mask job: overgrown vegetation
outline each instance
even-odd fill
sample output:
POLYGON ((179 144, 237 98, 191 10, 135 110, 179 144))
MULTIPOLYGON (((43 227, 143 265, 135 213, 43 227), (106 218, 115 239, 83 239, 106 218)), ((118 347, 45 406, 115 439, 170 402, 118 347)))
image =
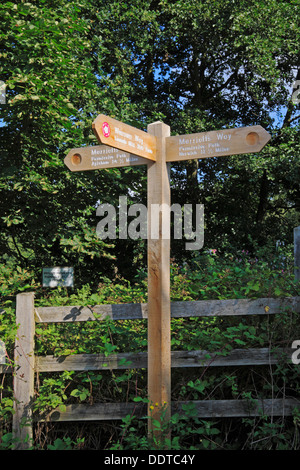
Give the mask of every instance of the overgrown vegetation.
MULTIPOLYGON (((165 440, 159 443, 160 448, 177 449, 299 449, 299 413, 289 417, 271 418, 263 414, 254 418, 199 419, 190 400, 247 399, 250 403, 260 398, 299 397, 299 367, 282 358, 277 365, 249 367, 172 368, 172 401, 187 401, 182 414, 174 413, 165 433, 165 440), (167 436, 171 427, 171 441, 167 436)), ((299 286, 294 280, 294 270, 290 247, 286 247, 265 258, 259 252, 254 259, 245 252, 221 256, 214 250, 196 255, 191 262, 180 267, 173 261, 171 273, 172 300, 190 300, 240 298, 283 297, 299 295, 299 286)), ((173 318, 171 322, 172 336, 172 350, 207 350, 213 362, 216 355, 225 355, 234 349, 268 347, 272 350, 291 346, 292 342, 300 336, 298 317, 293 311, 283 311, 277 315, 242 317, 173 318)), ((147 374, 145 369, 131 369, 130 362, 125 370, 112 370, 52 373, 40 373, 36 376, 34 414, 47 414, 57 407, 63 412, 66 405, 72 403, 147 402, 147 374)), ((99 279, 98 289, 94 291, 87 284, 80 289, 68 290, 64 288, 40 289, 29 275, 19 270, 16 274, 9 276, 7 267, 2 273, 2 286, 6 285, 2 303, 1 337, 5 340, 9 361, 13 363, 13 346, 16 329, 14 323, 15 293, 36 287, 36 305, 93 305, 103 303, 147 302, 146 273, 140 271, 133 283, 117 277, 113 282, 105 278, 99 279)), ((147 351, 147 324, 145 320, 87 322, 71 324, 36 324, 36 355, 65 355, 85 353, 102 353, 107 356, 119 352, 147 351)), ((123 421, 73 424, 35 423, 33 449, 155 449, 159 445, 148 438, 146 419, 138 419, 134 414, 126 417, 123 421)), ((13 403, 11 374, 4 374, 1 383, 1 449, 12 447, 11 427, 13 403)))

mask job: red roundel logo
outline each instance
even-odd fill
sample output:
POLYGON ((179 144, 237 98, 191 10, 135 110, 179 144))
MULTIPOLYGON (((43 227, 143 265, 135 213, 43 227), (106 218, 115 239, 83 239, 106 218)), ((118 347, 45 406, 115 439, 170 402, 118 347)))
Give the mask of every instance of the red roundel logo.
POLYGON ((105 121, 102 125, 102 132, 104 136, 104 137, 108 137, 110 136, 110 132, 111 132, 109 124, 106 122, 105 121))

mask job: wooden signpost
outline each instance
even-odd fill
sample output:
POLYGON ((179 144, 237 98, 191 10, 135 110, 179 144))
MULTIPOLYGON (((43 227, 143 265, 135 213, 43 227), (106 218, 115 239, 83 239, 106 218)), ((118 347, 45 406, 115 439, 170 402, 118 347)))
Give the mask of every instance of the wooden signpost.
MULTIPOLYGON (((267 143, 270 139, 270 135, 260 126, 256 126, 200 133, 178 136, 170 136, 170 127, 163 123, 157 122, 148 125, 147 132, 139 130, 104 115, 100 114, 93 123, 93 129, 100 143, 105 145, 72 149, 65 158, 65 163, 71 171, 77 171, 146 164, 148 168, 147 176, 148 218, 148 262, 148 397, 149 401, 148 412, 154 419, 160 419, 161 409, 165 409, 164 418, 167 422, 171 415, 171 386, 170 295, 170 237, 162 237, 162 217, 160 217, 158 232, 161 236, 157 239, 151 239, 151 225, 150 208, 152 204, 170 204, 170 185, 168 169, 168 162, 191 159, 259 152, 267 143)), ((149 431, 152 431, 151 419, 149 421, 149 431)))

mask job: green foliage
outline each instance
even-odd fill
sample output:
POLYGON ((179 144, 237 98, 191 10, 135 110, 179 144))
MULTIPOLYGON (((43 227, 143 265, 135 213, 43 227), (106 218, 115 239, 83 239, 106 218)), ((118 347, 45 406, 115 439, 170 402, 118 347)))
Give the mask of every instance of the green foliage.
POLYGON ((64 371, 58 378, 51 377, 45 378, 42 384, 39 389, 38 394, 36 398, 34 403, 33 410, 42 413, 48 412, 58 407, 61 411, 65 411, 65 407, 64 403, 67 398, 66 392, 66 388, 71 384, 73 372, 64 371))
MULTIPOLYGON (((46 0, 42 3, 2 2, 0 9, 0 38, 2 45, 0 75, 6 86, 6 104, 1 106, 1 125, 0 200, 0 222, 1 228, 0 255, 7 254, 23 269, 34 269, 36 278, 42 266, 74 265, 77 287, 87 283, 96 286, 98 273, 112 278, 115 272, 131 281, 147 259, 145 241, 120 240, 113 244, 98 239, 94 230, 97 224, 96 207, 100 202, 111 202, 116 208, 119 195, 131 195, 132 202, 146 202, 146 168, 140 167, 71 173, 64 165, 63 160, 69 149, 98 143, 90 128, 93 120, 100 111, 144 130, 148 123, 160 119, 169 124, 173 133, 191 133, 227 127, 261 124, 272 134, 272 141, 258 155, 215 158, 174 164, 171 171, 172 197, 175 203, 201 203, 205 205, 206 222, 205 243, 218 249, 247 249, 254 253, 257 245, 275 244, 276 240, 291 243, 293 227, 299 224, 299 105, 290 99, 299 57, 299 13, 294 2, 253 1, 250 8, 246 1, 180 2, 141 0, 108 3, 85 0, 79 3, 46 0)), ((178 264, 191 257, 177 240, 171 248, 178 264)))
POLYGON ((119 190, 127 191, 134 173, 139 173, 138 169, 127 172, 121 180, 122 171, 112 169, 105 172, 85 172, 74 179, 62 161, 69 149, 97 142, 92 133, 91 123, 99 111, 95 105, 101 102, 102 111, 110 112, 114 106, 113 97, 109 98, 107 92, 112 82, 107 73, 101 72, 101 79, 97 79, 93 61, 96 44, 98 57, 101 62, 101 46, 91 33, 92 20, 84 17, 90 6, 90 1, 81 2, 80 6, 75 2, 58 2, 46 1, 42 3, 4 2, 0 9, 1 24, 0 35, 3 46, 2 61, 0 68, 1 78, 6 84, 6 104, 1 107, 1 117, 6 125, 0 127, 2 149, 0 185, 1 200, 0 219, 2 238, 0 244, 1 256, 5 253, 22 268, 35 270, 35 275, 39 276, 41 267, 62 264, 75 266, 79 286, 85 281, 91 282, 95 272, 112 273, 115 256, 112 245, 99 239, 96 234, 96 206, 100 199, 110 202, 112 190, 118 184, 119 190))
POLYGON ((47 448, 47 450, 56 450, 54 451, 62 450, 66 451, 67 450, 76 450, 76 446, 77 447, 81 446, 84 441, 84 439, 79 439, 75 442, 73 442, 70 438, 66 438, 62 439, 58 438, 54 441, 53 445, 49 444, 47 448))
POLYGON ((164 416, 165 410, 161 409, 161 420, 153 419, 151 414, 146 418, 152 422, 153 436, 147 438, 143 435, 145 431, 143 422, 130 415, 123 419, 122 430, 122 435, 120 441, 110 448, 115 450, 156 450, 160 449, 177 450, 211 450, 218 449, 220 441, 218 436, 220 432, 215 423, 202 420, 197 417, 197 411, 193 403, 187 403, 182 405, 182 413, 174 413, 169 422, 164 421, 164 416), (159 438, 155 434, 156 430, 160 432, 159 438), (168 436, 171 431, 171 438, 168 436))
MULTIPOLYGON (((289 363, 280 355, 278 365, 237 368, 222 368, 210 367, 218 356, 225 356, 234 349, 270 347, 274 352, 283 347, 289 347, 300 332, 296 314, 288 310, 276 315, 266 315, 258 319, 254 317, 241 317, 173 318, 171 322, 171 350, 206 350, 207 365, 202 368, 172 369, 172 401, 186 401, 181 413, 174 413, 168 423, 156 420, 153 424, 163 435, 159 442, 147 437, 147 420, 137 418, 134 414, 124 419, 119 433, 106 429, 107 446, 112 449, 183 449, 236 449, 299 448, 299 421, 297 417, 272 419, 266 415, 244 419, 224 421, 198 418, 191 400, 248 399, 250 405, 260 398, 299 396, 298 367, 289 363), (171 440, 167 435, 171 429, 171 440)), ((179 266, 173 262, 171 272, 172 300, 184 300, 269 297, 299 295, 299 287, 293 279, 293 260, 286 249, 270 255, 266 251, 253 258, 246 252, 221 256, 215 249, 193 257, 192 262, 179 266)), ((33 411, 46 417, 56 409, 64 413, 68 404, 93 404, 99 402, 128 402, 147 403, 147 375, 144 369, 132 369, 129 361, 123 360, 124 370, 110 370, 109 365, 101 371, 39 373, 37 378, 33 411)), ((134 352, 147 351, 147 324, 145 320, 129 320, 117 321, 103 321, 36 325, 35 349, 37 355, 103 354, 107 358, 118 352, 134 352)), ((37 306, 58 305, 96 305, 102 303, 147 302, 146 275, 140 270, 133 284, 121 278, 117 278, 114 285, 108 278, 101 278, 97 290, 93 291, 89 285, 76 289, 56 288, 51 290, 37 289, 35 302, 37 306)), ((15 336, 13 290, 17 293, 20 285, 29 281, 20 270, 12 273, 11 284, 8 270, 3 270, 3 277, 6 281, 7 296, 4 302, 0 333, 8 347, 8 355, 11 361, 15 336)), ((85 434, 85 441, 81 443, 82 435, 70 426, 71 435, 63 439, 57 433, 51 434, 40 423, 36 433, 35 447, 53 449, 94 448, 89 433, 85 434)), ((5 374, 1 388, 1 449, 13 448, 11 429, 13 400, 11 376, 5 374)))

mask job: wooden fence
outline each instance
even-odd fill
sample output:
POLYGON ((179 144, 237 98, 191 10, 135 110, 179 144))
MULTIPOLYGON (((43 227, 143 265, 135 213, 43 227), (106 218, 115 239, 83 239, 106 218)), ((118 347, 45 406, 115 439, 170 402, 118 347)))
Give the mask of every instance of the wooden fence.
MULTIPOLYGON (((34 393, 34 380, 35 372, 73 371, 147 368, 147 353, 121 353, 108 356, 101 354, 82 354, 59 357, 50 356, 40 357, 34 355, 35 323, 99 321, 108 317, 112 320, 133 319, 147 319, 147 304, 96 305, 91 308, 79 306, 61 307, 34 307, 34 293, 17 294, 16 313, 16 321, 19 325, 15 348, 15 374, 14 379, 15 413, 13 417, 13 433, 23 442, 18 448, 26 448, 25 437, 32 438, 32 405, 34 393), (124 364, 124 359, 131 362, 130 366, 124 364)), ((190 317, 206 317, 264 315, 272 315, 280 313, 286 309, 300 313, 300 297, 282 298, 283 299, 264 298, 253 300, 244 299, 177 302, 171 302, 171 318, 190 317)), ((222 417, 240 417, 264 415, 279 416, 291 415, 296 407, 300 410, 300 399, 292 398, 285 399, 243 400, 212 400, 194 401, 199 418, 222 417)), ((210 354, 209 360, 206 351, 172 351, 171 367, 215 367, 275 364, 279 356, 267 348, 258 349, 235 349, 225 356, 210 354)), ((103 420, 121 419, 132 412, 137 416, 146 415, 147 411, 143 403, 99 403, 94 405, 77 404, 67 405, 65 411, 54 410, 46 417, 39 416, 38 420, 56 421, 103 420)), ((279 351, 290 363, 293 350, 288 348, 279 351)), ((184 402, 173 402, 172 411, 180 411, 184 402)))
MULTIPOLYGON (((33 435, 33 419, 32 408, 34 397, 34 387, 35 373, 40 372, 100 370, 147 368, 147 353, 120 353, 107 356, 103 354, 82 354, 57 357, 51 356, 39 357, 35 355, 34 347, 35 327, 36 323, 56 323, 90 321, 100 321, 104 319, 121 320, 148 319, 147 304, 98 305, 94 306, 34 307, 34 292, 17 294, 16 303, 16 320, 18 331, 15 344, 14 369, 12 370, 9 365, 0 365, 0 373, 14 373, 14 394, 15 412, 13 416, 13 434, 20 442, 15 448, 27 448, 33 435)), ((296 313, 300 313, 300 296, 278 299, 264 298, 253 300, 245 299, 171 302, 171 318, 194 317, 206 317, 264 315, 278 314, 287 309, 296 313)), ((278 354, 290 363, 294 349, 288 348, 273 351, 267 348, 257 348, 255 349, 234 349, 224 356, 199 350, 191 351, 172 351, 171 356, 171 367, 181 368, 194 367, 216 367, 270 365, 278 363, 278 354)), ((287 416, 292 414, 295 408, 300 409, 300 398, 285 398, 283 399, 238 400, 209 400, 193 401, 199 417, 203 418, 220 417, 241 417, 265 415, 276 416, 287 416)), ((137 416, 146 416, 147 410, 143 403, 99 403, 94 405, 67 405, 65 411, 53 410, 48 416, 35 418, 39 421, 46 421, 117 420, 133 413, 137 416)), ((295 280, 300 280, 300 227, 296 227, 294 233, 295 280)), ((184 402, 175 402, 171 404, 172 412, 180 411, 184 402)))

